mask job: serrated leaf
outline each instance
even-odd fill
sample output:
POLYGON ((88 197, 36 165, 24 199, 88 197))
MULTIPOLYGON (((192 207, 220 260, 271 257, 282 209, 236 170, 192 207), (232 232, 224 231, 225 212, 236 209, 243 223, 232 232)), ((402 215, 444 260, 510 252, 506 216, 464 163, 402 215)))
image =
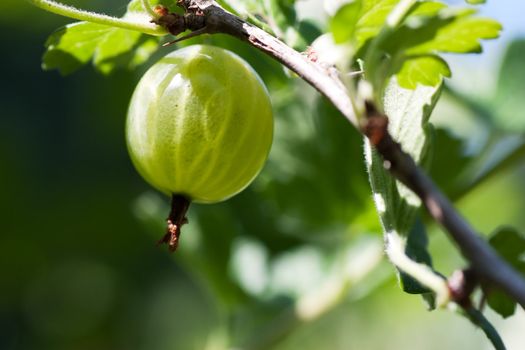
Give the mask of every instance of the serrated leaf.
POLYGON ((367 79, 373 83, 376 90, 381 92, 383 83, 392 75, 396 75, 401 86, 413 89, 419 84, 430 86, 438 86, 443 78, 451 75, 450 69, 444 60, 437 55, 441 53, 475 53, 481 51, 481 40, 497 38, 502 27, 496 20, 476 17, 473 9, 450 10, 444 4, 433 2, 419 2, 413 7, 400 26, 393 28, 385 26, 381 28, 375 28, 376 34, 382 29, 382 33, 375 42, 364 48, 365 52, 360 53, 365 59, 365 68, 367 72, 367 79))
POLYGON ((525 69, 523 57, 525 57, 525 40, 521 39, 515 41, 510 44, 502 61, 495 95, 491 102, 490 109, 493 111, 492 116, 492 122, 499 128, 505 131, 515 133, 521 133, 525 132, 525 103, 523 96, 525 96, 525 69))
MULTIPOLYGON (((143 36, 140 32, 87 22, 78 22, 64 26, 50 36, 46 43, 47 50, 43 57, 43 68, 47 70, 56 69, 64 75, 70 74, 89 62, 92 61, 97 70, 105 74, 112 72, 115 68, 122 66, 126 67, 135 65, 140 61, 144 62, 153 51, 149 43, 146 49, 141 40, 143 36)), ((128 5, 128 15, 136 15, 140 12, 134 12, 130 10, 143 9, 139 1, 135 0, 128 5)))
MULTIPOLYGON (((430 87, 419 85, 413 90, 402 88, 393 77, 385 90, 384 105, 384 111, 389 117, 389 131, 393 138, 401 144, 403 149, 411 155, 415 161, 421 165, 425 165, 429 147, 428 137, 430 130, 428 120, 441 91, 441 85, 430 87)), ((420 199, 411 191, 401 183, 393 178, 384 167, 382 158, 372 147, 369 142, 365 139, 365 148, 366 162, 375 203, 385 235, 396 234, 407 238, 414 225, 416 216, 421 204, 420 199)), ((415 258, 420 257, 421 262, 426 263, 429 256, 424 243, 424 238, 418 230, 412 240, 407 240, 406 250, 415 258)), ((415 292, 416 288, 412 288, 407 285, 408 290, 415 292)))
MULTIPOLYGON (((340 7, 331 20, 337 22, 337 27, 330 27, 334 38, 345 35, 348 41, 352 39, 352 33, 355 37, 355 51, 359 50, 368 40, 376 36, 383 26, 389 14, 399 2, 399 0, 357 0, 352 3, 340 7), (358 13, 354 15, 359 19, 355 23, 353 19, 354 11, 358 13), (344 19, 348 21, 344 29, 344 19), (338 31, 347 32, 343 34, 337 32, 338 31)), ((409 16, 413 17, 430 16, 434 15, 447 5, 438 2, 426 1, 415 4, 409 16)))
MULTIPOLYGON (((489 239, 489 243, 497 252, 505 260, 512 266, 525 275, 525 262, 524 258, 525 252, 525 235, 510 227, 505 227, 499 229, 492 234, 489 239)), ((489 284, 487 299, 489 306, 503 317, 508 317, 514 314, 516 306, 516 302, 506 294, 499 290, 491 290, 491 286, 489 284)))
POLYGON ((482 51, 480 40, 493 39, 498 37, 502 27, 500 23, 492 19, 476 17, 472 17, 475 11, 464 11, 451 19, 447 18, 439 18, 429 25, 414 29, 418 36, 424 37, 427 36, 432 38, 418 45, 415 45, 406 50, 406 55, 423 54, 437 52, 460 53, 478 53, 482 51))
POLYGON ((395 57, 392 73, 397 75, 401 86, 408 88, 414 88, 418 83, 429 86, 439 85, 443 77, 450 77, 451 73, 447 63, 436 54, 441 52, 460 53, 472 53, 481 52, 480 40, 497 38, 502 26, 496 21, 489 19, 473 17, 474 11, 468 10, 451 12, 447 9, 442 9, 437 17, 430 17, 416 24, 406 24, 395 31, 387 42, 384 48, 390 56, 395 57))
POLYGON ((397 72, 397 79, 400 86, 409 89, 415 89, 419 83, 426 86, 436 86, 440 84, 444 77, 451 77, 451 72, 447 63, 441 57, 434 55, 428 55, 426 56, 420 56, 407 58, 403 60, 401 67, 397 72))

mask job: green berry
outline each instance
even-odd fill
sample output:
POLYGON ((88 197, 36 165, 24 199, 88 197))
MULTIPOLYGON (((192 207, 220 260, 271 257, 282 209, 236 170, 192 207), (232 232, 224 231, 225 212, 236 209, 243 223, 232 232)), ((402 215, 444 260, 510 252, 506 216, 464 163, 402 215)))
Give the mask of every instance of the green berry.
POLYGON ((238 193, 250 184, 263 167, 271 147, 273 132, 273 121, 271 103, 266 88, 257 74, 243 59, 224 49, 203 45, 196 45, 177 50, 161 59, 148 70, 140 81, 133 95, 127 117, 126 136, 130 156, 139 173, 154 187, 169 195, 182 195, 195 202, 210 203, 222 201, 238 193))

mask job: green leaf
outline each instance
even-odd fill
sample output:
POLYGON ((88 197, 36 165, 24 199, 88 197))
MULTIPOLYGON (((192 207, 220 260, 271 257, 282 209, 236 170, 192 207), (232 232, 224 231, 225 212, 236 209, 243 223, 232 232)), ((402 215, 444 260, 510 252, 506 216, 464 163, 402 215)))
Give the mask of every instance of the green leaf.
POLYGON ((357 0, 349 3, 341 7, 337 12, 330 22, 330 29, 336 43, 341 43, 347 41, 349 41, 352 37, 356 28, 356 24, 359 19, 360 14, 361 10, 361 1, 357 0))
POLYGON ((461 175, 474 159, 473 155, 467 155, 465 151, 466 141, 458 138, 445 129, 433 129, 432 148, 430 175, 440 189, 447 195, 455 195, 462 183, 460 179, 461 175))
POLYGON ((355 33, 356 41, 356 51, 369 39, 376 36, 379 32, 384 24, 388 15, 400 0, 363 0, 362 2, 361 11, 359 15, 359 20, 356 25, 355 33))
POLYGON ((498 290, 494 290, 489 292, 486 299, 489 307, 505 318, 512 316, 515 312, 516 308, 516 303, 513 299, 509 297, 504 293, 498 290))
MULTIPOLYGON (((490 245, 497 251, 499 255, 503 258, 512 266, 525 275, 525 262, 524 258, 525 250, 525 235, 510 227, 505 227, 497 230, 490 236, 489 241, 490 245)), ((487 286, 488 292, 487 300, 490 307, 495 311, 505 318, 514 314, 516 306, 516 302, 506 294, 499 290, 492 290, 491 286, 487 286)))
POLYGON ((107 61, 110 59, 130 51, 134 47, 141 35, 139 32, 133 32, 117 29, 113 29, 108 31, 99 42, 93 58, 94 65, 103 73, 110 73, 115 67, 115 65, 107 61))
MULTIPOLYGON (((400 26, 391 28, 384 25, 380 27, 374 26, 369 39, 381 32, 370 44, 362 48, 359 57, 364 57, 367 77, 377 91, 382 91, 382 84, 392 75, 397 75, 399 84, 403 87, 413 89, 419 84, 430 86, 436 86, 440 84, 443 78, 451 75, 450 69, 444 60, 437 55, 441 53, 474 53, 481 52, 481 40, 497 38, 502 26, 494 20, 474 16, 476 10, 468 9, 452 10, 441 3, 433 2, 419 2, 413 7, 400 26)), ((360 30, 358 21, 356 33, 360 30)), ((382 14, 383 20, 387 18, 382 14)))
MULTIPOLYGON (((500 23, 491 19, 477 17, 473 17, 474 11, 461 11, 457 14, 448 18, 446 16, 431 20, 425 25, 410 31, 410 33, 415 34, 419 37, 428 37, 424 42, 412 46, 406 50, 406 54, 410 55, 431 53, 438 52, 463 53, 478 53, 482 51, 480 40, 485 39, 493 39, 498 37, 502 27, 500 23)), ((410 35, 406 32, 405 36, 410 35)))
POLYGON ((492 234, 489 240, 489 242, 494 249, 505 259, 514 266, 520 268, 521 271, 525 271, 525 265, 521 258, 525 251, 525 236, 512 228, 501 228, 492 234))
MULTIPOLYGON (((139 32, 86 22, 78 22, 64 26, 50 36, 46 43, 47 50, 43 57, 43 68, 47 70, 58 69, 63 76, 74 72, 90 61, 92 61, 96 69, 104 74, 108 74, 118 67, 126 67, 131 68, 146 61, 154 51, 152 45, 152 40, 141 40, 144 36, 139 32)), ((133 10, 141 8, 139 1, 135 0, 129 4, 127 15, 133 14, 133 10)))
POLYGON ((397 75, 401 86, 412 89, 418 84, 433 86, 439 85, 443 77, 450 77, 451 73, 447 63, 436 53, 476 53, 481 52, 480 40, 497 38, 502 26, 496 21, 489 19, 473 17, 474 11, 468 10, 451 12, 447 9, 442 9, 437 16, 424 19, 413 25, 408 18, 406 24, 396 30, 385 43, 384 48, 388 55, 395 58, 392 62, 392 73, 397 75))
MULTIPOLYGON (((428 237, 421 218, 418 218, 409 233, 407 238, 405 252, 408 257, 417 262, 432 266, 432 259, 427 249, 428 247, 428 237)), ((400 281, 403 291, 410 294, 419 294, 430 293, 429 289, 423 286, 417 281, 408 275, 400 271, 400 281)))
POLYGON ((465 1, 469 4, 475 5, 482 4, 486 3, 486 0, 467 0, 465 1))
POLYGON ((442 81, 444 77, 451 77, 451 72, 447 63, 441 57, 434 55, 427 55, 425 56, 420 56, 412 58, 407 58, 403 60, 401 67, 397 72, 397 78, 400 86, 409 89, 415 89, 419 83, 426 86, 438 86, 442 81))
MULTIPOLYGON (((384 168, 383 160, 366 139, 365 144, 366 162, 375 202, 385 236, 395 233, 408 238, 406 250, 408 255, 420 262, 430 264, 430 256, 426 250, 426 239, 423 232, 419 227, 414 227, 415 219, 421 204, 420 199, 411 191, 401 183, 393 178, 389 172, 384 168)), ((428 120, 441 91, 441 85, 430 87, 419 85, 413 90, 403 88, 398 84, 396 79, 392 78, 386 90, 384 100, 384 109, 389 118, 389 131, 393 138, 401 144, 403 149, 410 154, 417 163, 424 166, 428 155, 430 126, 428 120)), ((420 288, 413 283, 402 277, 402 287, 411 292, 426 292, 425 288, 420 288)))
POLYGON ((525 57, 525 40, 521 39, 515 41, 510 44, 502 61, 495 95, 490 105, 492 112, 492 122, 499 128, 505 131, 515 133, 521 133, 525 132, 525 116, 522 114, 525 109, 525 99, 522 97, 525 96, 525 70, 523 57, 525 57))
MULTIPOLYGON (((333 17, 331 22, 335 22, 331 27, 332 33, 337 42, 341 42, 336 39, 346 37, 349 42, 355 40, 355 51, 359 50, 368 40, 374 37, 379 33, 391 11, 399 2, 399 0, 355 0, 354 2, 341 6, 333 17), (353 17, 357 17, 357 22, 353 17)), ((447 6, 439 2, 427 1, 416 4, 410 13, 410 17, 429 16, 435 15, 439 10, 447 6)))

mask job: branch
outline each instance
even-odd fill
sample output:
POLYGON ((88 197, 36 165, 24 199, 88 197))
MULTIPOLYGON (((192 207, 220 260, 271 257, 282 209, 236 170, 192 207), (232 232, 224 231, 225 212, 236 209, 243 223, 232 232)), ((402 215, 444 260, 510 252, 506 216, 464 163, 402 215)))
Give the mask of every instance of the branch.
POLYGON ((400 144, 393 140, 387 129, 388 123, 387 117, 377 112, 377 108, 370 104, 367 107, 367 120, 362 126, 358 121, 350 97, 335 68, 327 68, 309 59, 266 32, 246 22, 225 10, 213 0, 178 0, 186 9, 187 23, 202 23, 200 29, 194 25, 187 28, 210 34, 221 33, 228 34, 248 43, 280 62, 301 77, 330 101, 354 127, 368 137, 385 161, 385 165, 395 177, 420 197, 430 215, 444 228, 459 247, 462 253, 470 262, 478 278, 499 288, 515 299, 521 306, 525 308, 525 281, 523 277, 498 256, 492 248, 485 242, 456 210, 450 202, 408 154, 403 151, 400 144), (192 14, 198 21, 191 21, 192 14))

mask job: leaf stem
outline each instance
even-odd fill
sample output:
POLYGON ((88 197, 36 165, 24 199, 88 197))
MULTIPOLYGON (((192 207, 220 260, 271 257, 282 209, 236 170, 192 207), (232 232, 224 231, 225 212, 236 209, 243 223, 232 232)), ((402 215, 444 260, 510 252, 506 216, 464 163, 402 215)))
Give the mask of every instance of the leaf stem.
POLYGON ((471 322, 481 328, 496 350, 507 350, 502 340, 500 335, 494 327, 480 311, 472 307, 467 307, 463 309, 465 316, 469 318, 471 322))
POLYGON ((406 245, 404 241, 397 232, 393 231, 386 234, 386 253, 388 257, 395 266, 408 275, 413 278, 426 287, 433 291, 436 295, 436 305, 443 307, 450 301, 450 292, 445 279, 438 275, 426 265, 416 262, 406 255, 405 250, 406 245))
POLYGON ((149 22, 148 17, 138 13, 124 18, 120 18, 78 9, 72 6, 66 5, 50 0, 25 0, 36 6, 46 11, 66 17, 89 22, 142 32, 146 34, 159 36, 166 35, 167 31, 162 27, 149 22))

